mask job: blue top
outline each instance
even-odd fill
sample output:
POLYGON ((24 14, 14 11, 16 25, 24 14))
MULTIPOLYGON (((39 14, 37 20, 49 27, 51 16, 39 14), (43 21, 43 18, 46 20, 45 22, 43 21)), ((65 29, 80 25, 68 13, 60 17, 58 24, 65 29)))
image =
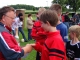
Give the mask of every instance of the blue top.
POLYGON ((67 42, 68 40, 68 30, 66 25, 62 23, 61 23, 59 24, 58 24, 56 28, 61 31, 60 32, 60 33, 62 37, 64 42, 67 42))

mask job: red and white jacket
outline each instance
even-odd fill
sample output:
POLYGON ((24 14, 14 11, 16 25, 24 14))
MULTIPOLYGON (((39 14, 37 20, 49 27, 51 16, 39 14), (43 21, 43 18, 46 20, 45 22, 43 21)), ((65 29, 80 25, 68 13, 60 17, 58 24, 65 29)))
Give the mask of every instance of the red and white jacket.
POLYGON ((20 46, 18 46, 18 44, 14 37, 12 36, 14 35, 11 35, 4 25, 4 24, 0 22, 0 60, 19 60, 24 54, 23 48, 22 50, 20 46))

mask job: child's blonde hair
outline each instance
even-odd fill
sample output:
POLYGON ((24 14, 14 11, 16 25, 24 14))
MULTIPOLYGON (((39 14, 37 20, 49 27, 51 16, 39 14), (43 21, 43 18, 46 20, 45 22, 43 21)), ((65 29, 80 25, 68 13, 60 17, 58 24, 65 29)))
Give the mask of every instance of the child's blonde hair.
POLYGON ((73 25, 69 28, 69 32, 72 32, 76 34, 76 37, 80 39, 80 26, 78 25, 73 25))
POLYGON ((39 7, 38 13, 42 13, 47 10, 43 7, 41 7, 40 9, 39 7))

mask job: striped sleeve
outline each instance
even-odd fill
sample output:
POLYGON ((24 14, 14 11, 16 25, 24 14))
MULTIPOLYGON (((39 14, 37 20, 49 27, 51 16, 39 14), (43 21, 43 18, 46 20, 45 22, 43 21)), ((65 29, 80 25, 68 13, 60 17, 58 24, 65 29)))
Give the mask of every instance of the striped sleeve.
POLYGON ((0 50, 4 56, 7 60, 12 59, 16 59, 20 58, 24 55, 24 51, 22 50, 20 46, 19 47, 14 37, 8 33, 7 32, 3 32, 1 33, 0 34, 0 50))

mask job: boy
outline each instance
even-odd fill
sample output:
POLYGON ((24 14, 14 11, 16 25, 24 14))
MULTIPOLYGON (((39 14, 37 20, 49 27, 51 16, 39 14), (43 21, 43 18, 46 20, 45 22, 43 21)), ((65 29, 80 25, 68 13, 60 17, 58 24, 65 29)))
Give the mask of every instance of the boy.
POLYGON ((71 41, 67 42, 66 47, 66 51, 68 59, 73 60, 77 59, 80 60, 80 43, 79 39, 80 33, 80 26, 76 25, 74 25, 70 27, 69 30, 69 34, 70 40, 71 41))
POLYGON ((68 40, 68 33, 67 26, 61 22, 61 19, 62 9, 61 5, 57 4, 52 4, 49 9, 53 11, 55 10, 57 12, 58 18, 58 22, 56 27, 59 31, 60 29, 60 33, 62 37, 64 42, 66 43, 68 40))
POLYGON ((46 38, 45 42, 43 46, 39 44, 41 43, 37 42, 36 44, 31 44, 33 47, 34 45, 34 47, 37 51, 41 52, 41 60, 66 60, 65 57, 65 53, 66 55, 65 50, 64 43, 61 36, 60 37, 60 33, 56 28, 56 26, 58 21, 58 17, 55 11, 47 10, 46 11, 42 13, 40 17, 41 25, 41 27, 47 32, 46 36, 47 34, 47 40, 46 38))

